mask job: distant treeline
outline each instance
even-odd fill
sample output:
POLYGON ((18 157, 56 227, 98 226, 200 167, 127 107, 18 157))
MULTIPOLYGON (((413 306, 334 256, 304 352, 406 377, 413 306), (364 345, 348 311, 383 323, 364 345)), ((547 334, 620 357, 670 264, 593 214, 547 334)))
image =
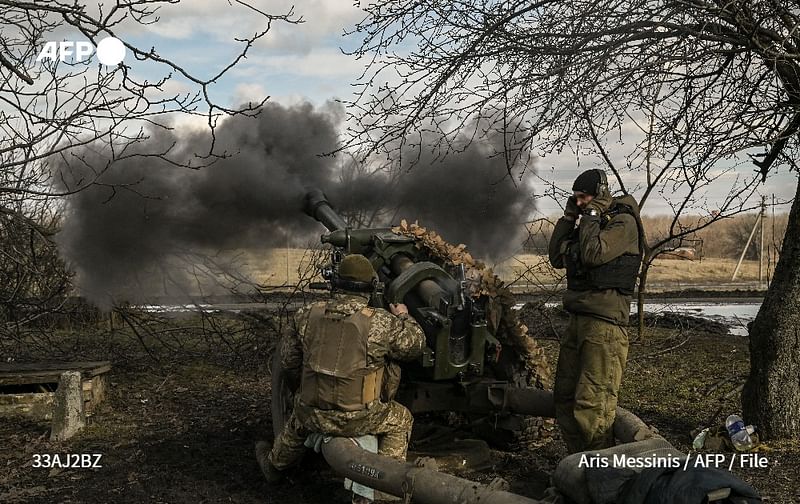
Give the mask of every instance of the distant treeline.
MULTIPOLYGON (((690 247, 694 248, 699 257, 727 258, 738 259, 758 217, 758 212, 741 214, 733 217, 722 219, 702 229, 679 238, 674 238, 667 243, 666 248, 690 247)), ((672 229, 674 217, 666 215, 660 216, 643 216, 642 219, 648 241, 652 245, 662 241, 670 236, 682 233, 683 229, 697 228, 699 224, 708 220, 695 214, 682 217, 672 229)), ((779 213, 773 214, 768 210, 764 220, 764 256, 772 261, 776 260, 788 222, 788 213, 779 213)), ((558 217, 554 216, 547 219, 539 220, 529 224, 529 235, 524 245, 524 252, 529 253, 546 253, 553 225, 558 217)), ((761 230, 757 229, 744 259, 756 260, 761 246, 761 230)))

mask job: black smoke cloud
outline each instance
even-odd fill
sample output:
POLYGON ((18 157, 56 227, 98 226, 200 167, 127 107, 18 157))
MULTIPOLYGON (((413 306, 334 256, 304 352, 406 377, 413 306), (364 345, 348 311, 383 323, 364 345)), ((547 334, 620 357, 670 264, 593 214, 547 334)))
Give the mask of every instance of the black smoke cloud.
POLYGON ((508 170, 504 158, 495 155, 495 147, 484 143, 472 142, 462 152, 437 159, 431 153, 423 151, 421 157, 415 159, 413 167, 403 170, 402 176, 392 182, 390 177, 377 174, 357 178, 346 185, 338 185, 326 192, 339 208, 353 212, 364 209, 385 208, 385 214, 395 217, 378 224, 387 225, 396 224, 402 217, 411 222, 418 220, 420 224, 439 233, 450 242, 466 244, 476 256, 488 259, 504 259, 518 250, 525 237, 524 223, 533 209, 533 195, 529 179, 532 174, 531 167, 508 170))
MULTIPOLYGON (((132 157, 114 162, 101 172, 97 183, 69 198, 64 223, 58 239, 62 252, 77 272, 80 291, 101 305, 107 305, 110 299, 138 301, 170 291, 163 285, 187 283, 187 272, 169 261, 178 254, 225 249, 253 249, 287 244, 306 245, 325 229, 301 211, 306 187, 322 187, 335 207, 348 211, 378 208, 391 210, 379 225, 395 224, 402 218, 418 221, 453 242, 464 243, 478 256, 501 257, 517 249, 525 234, 522 224, 533 207, 531 189, 524 172, 509 176, 503 157, 490 157, 490 146, 475 142, 462 152, 437 161, 424 155, 394 180, 381 173, 353 177, 344 185, 340 160, 320 155, 335 150, 340 111, 331 106, 317 109, 308 104, 289 107, 269 103, 257 118, 235 117, 227 120, 216 130, 216 148, 232 155, 198 170, 179 167, 153 157, 132 157), (161 285, 153 286, 152 278, 163 278, 161 285)), ((207 135, 175 130, 153 134, 147 150, 164 150, 174 143, 179 149, 171 158, 186 163, 198 161, 192 156, 206 148, 207 135)), ((57 179, 72 187, 98 175, 73 163, 69 166, 57 166, 57 179)), ((80 166, 103 166, 107 154, 84 150, 80 166)))

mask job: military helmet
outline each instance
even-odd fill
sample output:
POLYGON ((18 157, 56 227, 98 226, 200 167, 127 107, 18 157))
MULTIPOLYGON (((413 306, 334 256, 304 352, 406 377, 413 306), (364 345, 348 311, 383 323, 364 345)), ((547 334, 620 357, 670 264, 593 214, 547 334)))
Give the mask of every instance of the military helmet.
POLYGON ((338 275, 341 279, 359 282, 370 283, 378 277, 370 261, 364 256, 360 254, 350 254, 343 259, 339 265, 338 270, 338 275))

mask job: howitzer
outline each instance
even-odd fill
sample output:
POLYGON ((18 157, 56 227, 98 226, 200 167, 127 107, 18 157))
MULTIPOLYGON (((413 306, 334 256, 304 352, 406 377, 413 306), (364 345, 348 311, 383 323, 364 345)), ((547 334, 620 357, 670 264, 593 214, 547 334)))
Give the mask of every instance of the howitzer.
MULTIPOLYGON (((415 237, 393 232, 391 228, 350 229, 343 218, 339 216, 320 190, 312 190, 306 194, 305 212, 323 224, 329 231, 321 236, 321 242, 332 246, 331 265, 323 268, 327 288, 336 288, 337 263, 347 254, 358 253, 368 258, 379 277, 371 304, 386 309, 389 303, 404 303, 425 332, 427 347, 419 363, 403 364, 403 379, 396 398, 413 413, 450 411, 466 413, 474 430, 502 446, 518 445, 519 437, 535 423, 519 415, 509 414, 510 394, 518 387, 527 388, 529 374, 524 361, 512 344, 504 346, 488 327, 486 313, 488 299, 484 296, 477 298, 469 294, 464 266, 448 264, 443 258, 429 256, 425 249, 418 247, 415 237)), ((280 365, 280 357, 276 351, 272 365, 272 405, 273 427, 277 436, 292 406, 292 394, 280 365)))
POLYGON ((436 263, 417 247, 415 238, 395 233, 389 228, 349 229, 343 219, 335 212, 321 190, 312 190, 306 196, 305 212, 320 222, 330 231, 321 237, 321 242, 334 246, 334 258, 356 253, 366 256, 372 264, 385 288, 382 295, 373 304, 382 303, 386 309, 389 303, 405 303, 426 334, 428 347, 417 369, 407 369, 414 377, 436 380, 456 379, 466 381, 482 376, 487 358, 496 360, 501 345, 488 331, 485 316, 485 301, 475 300, 467 293, 464 265, 450 268, 436 263))

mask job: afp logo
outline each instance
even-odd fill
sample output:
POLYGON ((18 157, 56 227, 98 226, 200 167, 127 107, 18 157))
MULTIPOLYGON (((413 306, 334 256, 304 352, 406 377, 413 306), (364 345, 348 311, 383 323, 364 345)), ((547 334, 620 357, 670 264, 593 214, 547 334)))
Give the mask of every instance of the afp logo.
POLYGON ((81 62, 87 59, 95 52, 98 59, 102 65, 115 66, 122 62, 126 54, 126 49, 122 41, 114 37, 107 37, 100 41, 95 49, 92 43, 87 41, 63 41, 59 42, 51 41, 47 42, 35 60, 38 62, 47 59, 52 61, 59 60, 64 63, 69 57, 74 57, 74 62, 81 62))

